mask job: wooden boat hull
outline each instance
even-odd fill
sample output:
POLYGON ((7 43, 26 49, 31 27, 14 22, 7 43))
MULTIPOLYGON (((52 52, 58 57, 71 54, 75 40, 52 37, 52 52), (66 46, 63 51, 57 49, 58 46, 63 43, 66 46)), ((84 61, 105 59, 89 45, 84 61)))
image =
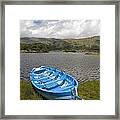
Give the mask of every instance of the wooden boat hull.
POLYGON ((50 68, 44 67, 43 66, 39 68, 35 68, 31 71, 30 76, 30 78, 33 88, 40 94, 47 99, 54 100, 73 100, 77 99, 78 94, 77 96, 78 81, 76 79, 69 75, 63 72, 58 70, 59 69, 51 68, 50 68), (46 70, 48 75, 49 74, 50 75, 45 76, 46 74, 46 70), (52 71, 51 73, 49 72, 52 71), (58 73, 60 74, 57 74, 58 73), (58 77, 59 76, 61 77, 58 77))
MULTIPOLYGON (((46 91, 41 90, 37 88, 35 86, 34 87, 32 83, 33 88, 41 95, 45 98, 49 100, 75 100, 76 98, 76 96, 72 96, 71 93, 71 91, 64 92, 62 93, 54 93, 46 91)), ((74 93, 76 93, 76 92, 75 90, 74 93)), ((78 94, 76 94, 76 95, 77 95, 78 94)))

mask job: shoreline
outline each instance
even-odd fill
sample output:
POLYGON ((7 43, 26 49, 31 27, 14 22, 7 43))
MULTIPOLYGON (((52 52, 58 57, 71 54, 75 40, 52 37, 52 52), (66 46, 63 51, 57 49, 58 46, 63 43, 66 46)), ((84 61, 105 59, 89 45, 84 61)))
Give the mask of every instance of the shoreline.
POLYGON ((61 53, 66 54, 78 54, 91 55, 100 55, 100 53, 94 52, 86 52, 88 51, 84 52, 71 52, 57 51, 50 51, 48 52, 20 52, 20 54, 24 53, 33 54, 38 54, 36 53, 41 54, 52 54, 56 53, 61 54, 59 53, 63 54, 61 53))

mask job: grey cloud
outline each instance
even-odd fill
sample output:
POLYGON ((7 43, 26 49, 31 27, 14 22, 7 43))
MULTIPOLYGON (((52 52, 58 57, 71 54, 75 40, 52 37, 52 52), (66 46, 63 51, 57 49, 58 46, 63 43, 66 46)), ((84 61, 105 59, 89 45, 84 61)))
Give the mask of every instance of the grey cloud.
POLYGON ((21 37, 44 37, 48 38, 46 37, 55 38, 74 38, 87 37, 95 35, 100 35, 100 20, 30 20, 32 21, 28 20, 24 20, 20 22, 21 34, 20 32, 21 37))

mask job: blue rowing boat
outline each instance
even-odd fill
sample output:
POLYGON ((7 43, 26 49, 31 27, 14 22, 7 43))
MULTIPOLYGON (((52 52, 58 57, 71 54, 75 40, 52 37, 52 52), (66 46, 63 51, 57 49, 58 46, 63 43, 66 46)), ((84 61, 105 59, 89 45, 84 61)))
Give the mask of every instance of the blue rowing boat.
POLYGON ((30 78, 32 85, 35 89, 38 92, 44 97, 47 99, 54 100, 58 99, 59 100, 70 100, 81 99, 78 95, 77 90, 78 86, 78 82, 75 78, 70 75, 55 68, 48 67, 44 66, 42 66, 38 68, 33 68, 30 74, 30 78))

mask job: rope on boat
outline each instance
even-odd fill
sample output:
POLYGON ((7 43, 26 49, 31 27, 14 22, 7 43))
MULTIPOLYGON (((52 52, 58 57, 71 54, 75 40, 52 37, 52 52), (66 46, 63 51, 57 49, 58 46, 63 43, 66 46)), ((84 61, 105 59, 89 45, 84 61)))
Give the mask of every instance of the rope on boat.
POLYGON ((75 88, 73 89, 71 89, 71 93, 73 97, 73 99, 78 100, 82 100, 82 98, 78 96, 77 89, 75 88))
POLYGON ((78 100, 82 100, 82 98, 78 96, 75 96, 75 99, 78 100))

